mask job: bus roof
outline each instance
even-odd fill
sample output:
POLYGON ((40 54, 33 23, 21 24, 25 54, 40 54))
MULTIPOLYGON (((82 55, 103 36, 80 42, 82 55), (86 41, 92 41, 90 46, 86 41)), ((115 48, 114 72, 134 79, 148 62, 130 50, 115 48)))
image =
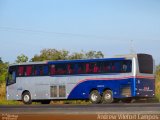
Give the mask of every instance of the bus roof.
POLYGON ((97 61, 112 60, 123 60, 128 59, 137 58, 137 55, 140 54, 148 55, 150 54, 141 53, 137 53, 139 54, 131 54, 117 55, 112 58, 105 58, 91 59, 84 59, 70 60, 59 60, 49 61, 45 60, 47 61, 37 62, 33 62, 19 63, 12 64, 9 66, 23 65, 27 65, 42 64, 54 64, 63 63, 67 63, 82 62, 93 62, 97 61))

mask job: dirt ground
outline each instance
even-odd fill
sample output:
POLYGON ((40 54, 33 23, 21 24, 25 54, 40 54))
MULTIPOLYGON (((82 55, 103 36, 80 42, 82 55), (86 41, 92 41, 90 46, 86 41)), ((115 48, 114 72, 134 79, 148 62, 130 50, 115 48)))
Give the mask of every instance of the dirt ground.
POLYGON ((38 115, 34 114, 36 115, 30 115, 32 114, 28 115, 29 114, 24 115, 26 114, 22 115, 23 114, 17 115, 13 115, 9 114, 11 115, 1 115, 0 120, 97 120, 97 115, 77 115, 79 114, 73 115, 63 115, 59 114, 55 115, 47 114, 49 115, 44 114, 38 115))
POLYGON ((145 114, 141 115, 133 114, 127 114, 123 116, 123 114, 121 114, 122 116, 117 115, 119 114, 107 114, 103 116, 100 116, 96 114, 72 114, 74 115, 70 114, 1 114, 0 119, 1 120, 160 120, 160 114, 151 114, 153 115, 145 114))

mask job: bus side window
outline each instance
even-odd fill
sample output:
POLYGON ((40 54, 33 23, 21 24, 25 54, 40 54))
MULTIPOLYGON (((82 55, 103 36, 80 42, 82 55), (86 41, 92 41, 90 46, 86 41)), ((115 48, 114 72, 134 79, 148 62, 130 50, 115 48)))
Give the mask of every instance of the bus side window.
POLYGON ((83 63, 79 63, 78 65, 77 63, 78 69, 78 74, 84 74, 85 72, 85 64, 83 63))
POLYGON ((18 76, 23 76, 24 74, 24 66, 19 66, 18 69, 18 76))
POLYGON ((48 69, 48 65, 44 65, 43 68, 43 75, 48 75, 49 71, 48 69))
POLYGON ((123 73, 127 72, 128 67, 125 61, 124 63, 123 61, 122 66, 122 71, 123 73))
POLYGON ((118 61, 114 62, 115 69, 114 72, 116 73, 120 73, 121 71, 121 61, 118 61))
POLYGON ((123 66, 125 70, 125 72, 131 72, 132 67, 132 63, 131 60, 127 60, 126 62, 125 60, 124 66, 123 66))
POLYGON ((94 63, 93 72, 94 73, 99 73, 100 71, 100 65, 98 63, 94 63))
POLYGON ((122 62, 122 68, 121 68, 123 73, 126 73, 131 72, 132 67, 132 63, 131 60, 126 60, 122 62))
POLYGON ((90 73, 91 69, 90 68, 90 64, 88 63, 86 63, 86 73, 90 73))
POLYGON ((67 72, 66 64, 57 64, 56 67, 56 74, 60 75, 64 75, 68 73, 67 72))
POLYGON ((67 70, 68 74, 74 74, 74 65, 72 64, 67 64, 67 70))
POLYGON ((116 69, 115 63, 113 61, 111 64, 111 72, 114 73, 115 73, 116 69))
POLYGON ((132 70, 132 61, 130 59, 127 63, 127 72, 131 72, 132 70))
POLYGON ((50 75, 55 75, 56 73, 55 69, 55 65, 50 65, 50 75))
POLYGON ((78 74, 78 68, 79 68, 78 64, 75 64, 74 67, 74 74, 78 74))
POLYGON ((103 67, 101 68, 103 68, 103 72, 108 73, 110 73, 111 69, 110 61, 109 63, 108 61, 103 63, 103 67))
POLYGON ((31 76, 32 74, 32 66, 27 66, 26 69, 25 75, 27 76, 31 76))
POLYGON ((34 75, 36 76, 40 75, 40 70, 38 65, 35 65, 34 68, 34 75))

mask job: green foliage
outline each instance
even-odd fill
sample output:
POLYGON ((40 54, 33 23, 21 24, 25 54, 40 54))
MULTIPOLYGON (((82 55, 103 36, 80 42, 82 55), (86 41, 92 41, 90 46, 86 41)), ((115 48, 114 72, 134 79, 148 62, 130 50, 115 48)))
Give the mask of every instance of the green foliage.
POLYGON ((8 63, 6 62, 4 63, 0 57, 0 86, 4 81, 5 83, 5 79, 7 74, 8 63))
POLYGON ((90 51, 85 54, 86 56, 86 58, 91 58, 89 59, 98 58, 103 58, 104 56, 102 52, 101 51, 95 52, 97 51, 90 51))
POLYGON ((95 52, 97 51, 90 51, 86 52, 86 53, 82 51, 80 52, 75 52, 71 54, 69 54, 69 51, 65 50, 48 49, 42 49, 44 50, 41 50, 39 55, 36 54, 31 60, 32 61, 38 61, 53 60, 64 60, 71 59, 69 60, 78 59, 88 59, 99 58, 103 58, 104 56, 102 52, 101 51, 95 52))
POLYGON ((70 60, 79 59, 85 59, 85 56, 83 52, 78 52, 80 53, 76 52, 72 54, 68 57, 70 60))
POLYGON ((28 57, 26 55, 22 54, 18 56, 17 57, 16 63, 20 63, 27 62, 28 61, 28 57))
POLYGON ((155 82, 156 90, 156 97, 160 102, 160 66, 159 64, 156 68, 156 84, 155 82))
POLYGON ((30 60, 34 62, 34 61, 38 61, 53 60, 63 60, 67 59, 69 52, 65 50, 61 50, 59 51, 55 49, 44 49, 40 51, 40 55, 36 55, 30 60))

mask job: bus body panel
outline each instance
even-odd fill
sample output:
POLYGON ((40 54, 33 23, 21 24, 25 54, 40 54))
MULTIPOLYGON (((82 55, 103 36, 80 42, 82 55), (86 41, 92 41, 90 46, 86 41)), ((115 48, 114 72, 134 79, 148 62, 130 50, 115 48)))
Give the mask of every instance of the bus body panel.
POLYGON ((107 75, 108 74, 96 75, 89 75, 89 74, 84 76, 82 75, 78 76, 72 75, 74 76, 59 76, 35 77, 26 77, 25 79, 21 77, 18 77, 16 80, 16 87, 13 87, 13 85, 7 87, 11 90, 8 90, 7 92, 9 97, 6 99, 11 100, 21 100, 21 96, 24 91, 29 91, 33 100, 53 99, 88 99, 89 97, 89 93, 92 89, 96 89, 102 94, 103 91, 107 88, 108 88, 114 91, 114 97, 116 98, 121 97, 119 98, 128 97, 126 96, 117 95, 122 91, 120 91, 123 87, 130 86, 132 91, 131 95, 134 96, 134 92, 135 90, 133 86, 134 82, 134 80, 132 76, 132 74, 125 74, 117 75, 113 74, 107 75), (59 93, 58 88, 60 86, 65 86, 66 90, 65 88, 66 93, 64 97, 59 97, 59 93), (51 86, 57 86, 57 97, 51 97, 51 86), (32 81, 32 85, 30 82, 27 81, 32 81), (16 96, 17 97, 12 97, 12 96, 16 96), (13 92, 16 91, 18 92, 13 92))
POLYGON ((136 81, 136 90, 137 88, 136 93, 137 95, 135 96, 140 97, 154 97, 155 93, 155 79, 140 78, 137 78, 136 81))

